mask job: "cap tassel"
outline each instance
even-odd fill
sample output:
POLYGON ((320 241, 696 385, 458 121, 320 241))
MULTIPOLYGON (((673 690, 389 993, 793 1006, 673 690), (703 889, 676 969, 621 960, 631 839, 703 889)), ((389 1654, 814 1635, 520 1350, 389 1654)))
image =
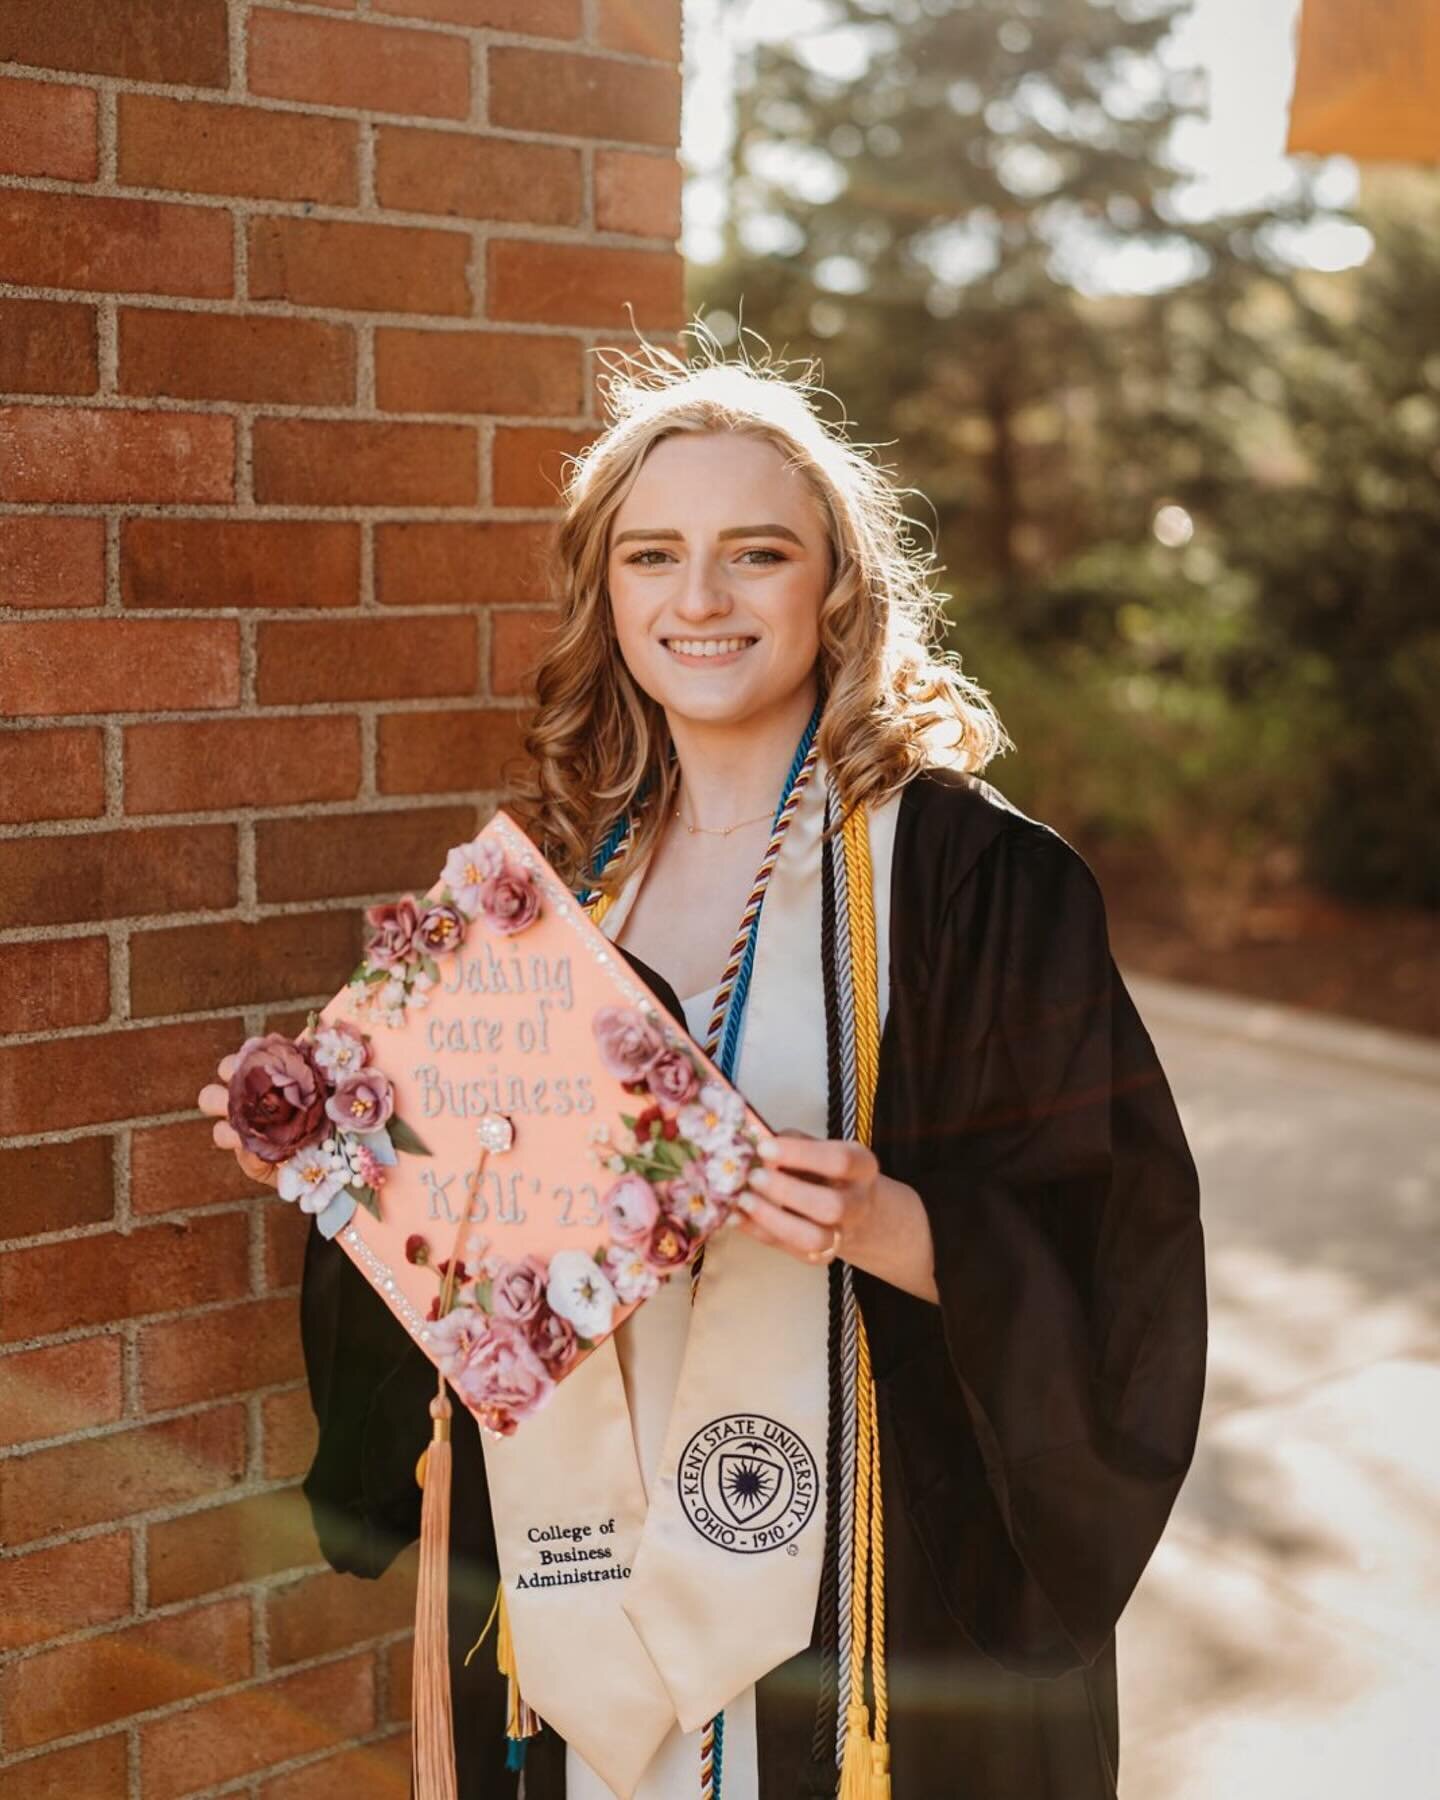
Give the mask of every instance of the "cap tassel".
POLYGON ((539 1717, 524 1699, 520 1689, 513 1642, 502 1580, 498 1593, 497 1666, 507 1680, 507 1766, 513 1769, 523 1767, 525 1741, 537 1734, 540 1728, 539 1717))
POLYGON ((434 1425, 432 1438, 417 1467, 417 1478, 423 1490, 415 1634, 412 1720, 412 1766, 415 1800, 458 1800, 449 1655, 448 1582, 452 1449, 450 1438, 451 1406, 442 1389, 429 1406, 434 1425))

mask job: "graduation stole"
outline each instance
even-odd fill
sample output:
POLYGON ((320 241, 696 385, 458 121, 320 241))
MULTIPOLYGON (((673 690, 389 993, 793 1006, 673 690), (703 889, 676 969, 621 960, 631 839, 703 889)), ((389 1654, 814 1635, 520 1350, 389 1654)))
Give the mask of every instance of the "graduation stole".
MULTIPOLYGON (((754 1680, 809 1645, 819 1593, 825 1672, 815 1730, 819 1755, 835 1754, 843 1800, 889 1795, 883 1631, 883 1542, 874 1394, 866 1336, 847 1265, 808 1265, 736 1232, 709 1244, 672 1417, 648 1502, 641 1484, 616 1346, 604 1344, 517 1436, 483 1440, 501 1564, 499 1660, 510 1686, 507 1728, 515 1752, 544 1716, 619 1795, 631 1795, 670 1729, 704 1730, 695 1790, 706 1800, 723 1800, 723 1705, 754 1680), (627 1579, 550 1592, 571 1540, 551 1534, 603 1526, 627 1579), (865 1687, 867 1651, 874 1707, 873 1737, 865 1687)), ((824 836, 837 800, 828 782, 801 806, 816 763, 815 717, 801 740, 717 998, 706 1047, 728 1076, 735 1067, 744 1017, 746 1094, 773 1118, 817 1134, 869 1138, 879 1049, 878 957, 869 829, 862 811, 847 816, 837 844, 824 836), (825 990, 824 1039, 815 1028, 815 985, 825 990), (817 940, 812 896, 820 886, 823 926, 817 940), (767 893, 772 894, 763 944, 756 929, 767 893)), ((597 924, 618 904, 622 918, 638 887, 589 902, 597 924)), ((628 832, 607 843, 600 866, 626 853, 628 832)))

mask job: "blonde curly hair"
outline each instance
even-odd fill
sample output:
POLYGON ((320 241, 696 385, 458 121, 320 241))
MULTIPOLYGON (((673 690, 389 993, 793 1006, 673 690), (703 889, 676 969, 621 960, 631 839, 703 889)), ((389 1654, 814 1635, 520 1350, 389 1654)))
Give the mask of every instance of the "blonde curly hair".
POLYGON ((699 352, 690 361, 642 339, 639 353, 601 349, 607 428, 568 463, 552 560, 552 590, 560 596, 561 616, 535 671, 537 707, 524 741, 528 761, 511 801, 521 823, 571 887, 617 887, 623 872, 615 866, 597 883, 592 864, 615 822, 629 815, 634 832, 626 870, 650 855, 673 808, 679 779, 664 711, 631 678, 616 641, 606 577, 611 525, 650 449, 675 433, 745 432, 772 443, 808 483, 829 534, 832 575, 819 615, 820 753, 834 774, 844 810, 880 803, 923 768, 942 764, 976 774, 1010 743, 989 698, 952 657, 931 648, 944 599, 929 588, 932 557, 910 537, 900 490, 882 467, 819 414, 814 363, 794 375, 767 350, 757 360, 744 352, 729 360, 711 329, 698 319, 681 334, 695 337, 699 352))

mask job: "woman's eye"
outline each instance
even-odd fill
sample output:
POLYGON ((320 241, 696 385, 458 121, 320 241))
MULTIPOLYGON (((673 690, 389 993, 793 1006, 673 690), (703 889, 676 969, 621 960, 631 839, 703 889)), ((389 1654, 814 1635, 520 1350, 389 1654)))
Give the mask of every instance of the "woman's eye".
MULTIPOLYGON (((656 566, 645 559, 656 557, 668 560, 667 553, 659 550, 649 549, 634 554, 627 560, 632 564, 647 567, 656 566)), ((782 562, 786 560, 782 554, 768 548, 756 547, 742 553, 742 559, 754 556, 764 557, 776 562, 782 562)))

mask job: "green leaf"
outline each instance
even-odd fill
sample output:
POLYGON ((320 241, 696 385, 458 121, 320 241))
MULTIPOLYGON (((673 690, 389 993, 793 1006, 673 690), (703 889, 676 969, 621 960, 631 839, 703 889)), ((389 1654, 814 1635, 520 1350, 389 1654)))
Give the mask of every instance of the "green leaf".
POLYGON ((432 981, 438 982, 440 974, 438 963, 433 956, 426 955, 421 958, 420 967, 432 981))
POLYGON ((367 1185, 351 1182, 345 1190, 374 1217, 378 1220, 382 1218, 378 1197, 374 1189, 367 1185))
POLYGON ((623 1126, 633 1134, 635 1132, 637 1121, 636 1116, 628 1114, 620 1114, 620 1120, 623 1126))
POLYGON ((433 1154, 429 1148, 408 1123, 397 1116, 393 1116, 388 1123, 388 1129, 391 1142, 396 1150, 415 1155, 429 1156, 433 1154))
POLYGON ((492 1309, 493 1281, 488 1278, 476 1280, 473 1286, 476 1307, 488 1315, 492 1309))

